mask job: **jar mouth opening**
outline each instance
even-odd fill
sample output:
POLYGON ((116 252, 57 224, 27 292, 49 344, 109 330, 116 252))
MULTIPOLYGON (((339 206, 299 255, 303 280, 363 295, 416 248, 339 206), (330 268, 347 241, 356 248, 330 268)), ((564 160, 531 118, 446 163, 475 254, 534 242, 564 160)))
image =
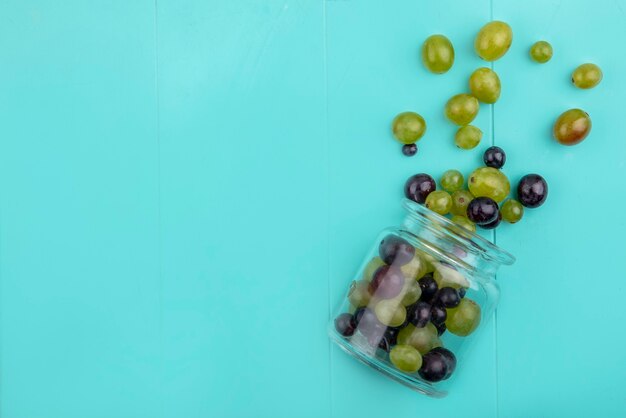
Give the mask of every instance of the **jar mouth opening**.
POLYGON ((414 220, 420 220, 424 218, 437 225, 448 234, 479 252, 484 259, 506 265, 512 265, 515 261, 515 257, 511 254, 479 235, 456 224, 449 219, 409 199, 403 199, 403 206, 414 220))

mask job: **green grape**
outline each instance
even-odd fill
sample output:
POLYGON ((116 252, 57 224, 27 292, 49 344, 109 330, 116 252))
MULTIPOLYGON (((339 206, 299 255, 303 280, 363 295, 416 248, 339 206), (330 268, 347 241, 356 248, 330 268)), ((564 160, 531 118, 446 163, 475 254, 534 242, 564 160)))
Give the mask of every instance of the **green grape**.
POLYGON ((420 254, 416 253, 410 262, 400 267, 401 270, 406 278, 415 280, 421 278, 426 274, 427 264, 423 257, 420 254))
POLYGON ((441 185, 442 185, 443 189, 451 193, 455 192, 461 189, 464 183, 464 179, 463 175, 460 171, 456 170, 448 170, 444 172, 440 181, 441 185))
POLYGON ((492 21, 481 28, 475 40, 474 46, 476 52, 481 59, 488 61, 494 61, 502 57, 509 49, 512 43, 513 35, 511 27, 506 23, 499 21, 492 21))
POLYGON ((478 128, 472 125, 467 125, 459 128, 456 133, 455 138, 455 143, 458 147, 462 149, 469 150, 475 148, 480 142, 484 133, 478 128))
POLYGON ((353 281, 351 284, 348 295, 348 299, 351 305, 358 308, 359 307, 367 306, 370 303, 371 295, 368 290, 369 282, 364 280, 360 280, 358 281, 353 281))
POLYGON ((572 74, 572 83, 577 87, 583 89, 589 89, 594 87, 600 83, 603 77, 603 74, 601 70, 597 65, 591 63, 587 63, 581 65, 574 70, 572 74))
POLYGON ((503 220, 507 222, 512 224, 517 222, 523 218, 524 208, 521 203, 513 199, 509 199, 503 204, 500 210, 503 220))
POLYGON ((452 194, 452 204, 451 213, 455 215, 466 217, 467 215, 467 208, 469 204, 474 197, 469 191, 465 190, 458 190, 452 194))
POLYGON ((592 124, 590 117, 586 112, 580 109, 570 109, 560 115, 556 121, 553 128, 553 134, 555 138, 560 144, 570 146, 575 145, 583 141, 587 136, 591 130, 592 124))
POLYGON ((367 281, 371 281, 372 278, 377 269, 385 265, 384 261, 379 257, 373 257, 368 263, 365 268, 363 272, 363 279, 367 281))
POLYGON ((406 319, 406 308, 397 302, 399 301, 392 299, 379 301, 375 306, 374 310, 377 318, 382 324, 393 327, 397 327, 403 324, 406 319))
POLYGON ((458 94, 449 99, 445 106, 445 114, 448 119, 455 124, 462 126, 467 125, 474 120, 478 113, 479 109, 479 103, 476 98, 468 94, 458 94))
POLYGON ((464 228, 469 231, 474 232, 476 231, 476 225, 467 218, 468 217, 456 215, 451 218, 452 222, 453 222, 464 228))
POLYGON ((500 80, 496 72, 486 67, 482 67, 474 71, 469 78, 469 87, 472 94, 475 97, 480 101, 485 103, 492 104, 498 100, 501 92, 501 85, 500 80))
POLYGON ((447 317, 445 323, 448 331, 459 336, 468 336, 477 328, 481 320, 481 311, 480 306, 470 299, 464 297, 456 308, 447 309, 447 317))
POLYGON ((553 50, 551 44, 545 41, 538 41, 532 45, 530 49, 530 53, 531 59, 538 63, 546 63, 551 59, 553 54, 553 50))
POLYGON ((437 330, 433 324, 429 322, 425 327, 417 328, 413 325, 409 324, 398 333, 397 342, 402 345, 409 345, 415 348, 422 354, 426 353, 437 346, 441 346, 441 342, 437 334, 437 330))
POLYGON ((435 271, 433 277, 437 284, 439 288, 446 287, 452 287, 458 289, 462 287, 470 287, 470 284, 464 276, 456 270, 441 263, 437 263, 435 266, 435 271))
MULTIPOLYGON (((437 261, 436 259, 429 254, 425 252, 417 250, 416 249, 416 253, 419 251, 419 253, 422 258, 425 262, 425 266, 426 266, 424 275, 425 274, 431 273, 435 271, 434 265, 437 261)), ((420 278, 422 277, 418 277, 418 279, 420 278)))
POLYGON ((507 197, 510 191, 510 184, 508 179, 501 170, 490 167, 482 167, 472 172, 469 178, 468 184, 470 192, 476 197, 488 197, 499 203, 507 197))
POLYGON ((429 71, 438 74, 446 73, 453 65, 455 57, 455 52, 452 44, 448 38, 442 35, 432 35, 426 39, 422 47, 422 60, 425 66, 429 71))
POLYGON ((410 345, 396 345, 391 350, 389 356, 390 360, 395 367, 400 370, 409 373, 413 373, 420 369, 422 365, 422 357, 419 351, 410 345))
POLYGON ((405 284, 399 296, 393 299, 399 301, 402 305, 407 306, 411 305, 416 302, 420 297, 422 293, 422 289, 416 279, 406 279, 405 284))
POLYGON ((426 199, 425 206, 431 210, 441 215, 446 215, 450 210, 452 206, 452 200, 450 194, 444 191, 434 191, 429 194, 426 199))
POLYGON ((422 116, 413 112, 404 112, 395 117, 392 123, 392 131, 394 136, 400 143, 407 144, 412 144, 420 140, 426 131, 426 122, 422 116))

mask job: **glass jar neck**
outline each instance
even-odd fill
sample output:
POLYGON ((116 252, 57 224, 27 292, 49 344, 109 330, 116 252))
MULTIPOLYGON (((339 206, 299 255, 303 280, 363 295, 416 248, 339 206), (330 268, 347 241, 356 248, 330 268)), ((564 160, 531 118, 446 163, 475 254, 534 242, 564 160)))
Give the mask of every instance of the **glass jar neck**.
POLYGON ((432 253, 442 260, 456 267, 461 268, 486 279, 492 279, 501 264, 510 265, 516 260, 513 256, 480 236, 458 225, 428 209, 412 201, 405 199, 403 205, 407 213, 402 225, 402 230, 411 235, 413 239, 418 241, 426 250, 432 253))

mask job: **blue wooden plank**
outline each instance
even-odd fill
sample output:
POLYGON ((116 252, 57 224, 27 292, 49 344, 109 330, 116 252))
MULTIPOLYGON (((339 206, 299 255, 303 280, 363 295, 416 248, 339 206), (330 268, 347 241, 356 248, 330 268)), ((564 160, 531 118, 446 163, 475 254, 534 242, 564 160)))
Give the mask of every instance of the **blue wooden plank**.
MULTIPOLYGON (((456 168, 468 173, 480 163, 480 151, 461 151, 454 146, 455 127, 444 118, 443 107, 450 96, 467 91, 467 79, 472 70, 483 63, 473 54, 473 35, 490 16, 490 2, 416 2, 407 0, 394 2, 364 1, 331 2, 327 3, 329 120, 331 179, 330 257, 332 303, 338 304, 363 256, 368 251, 380 229, 399 223, 403 217, 400 202, 404 182, 408 176, 420 172, 430 173, 437 178, 447 169, 456 168), (427 134, 418 144, 420 150, 417 156, 409 158, 403 156, 390 134, 390 122, 396 114, 408 110, 418 111, 426 118, 428 126, 427 134), (456 64, 448 74, 437 76, 429 73, 421 66, 419 51, 424 38, 435 33, 445 33, 454 43, 457 54, 456 64)), ((459 367, 459 376, 447 400, 433 400, 412 392, 358 363, 334 347, 332 353, 332 399, 334 416, 345 417, 380 416, 457 416, 462 404, 463 416, 492 417, 496 414, 495 393, 496 385, 494 325, 491 321, 480 336, 466 363, 459 367)), ((489 107, 483 106, 475 123, 485 132, 485 143, 491 140, 491 113, 489 107)))
POLYGON ((548 1, 532 0, 521 3, 495 1, 493 17, 509 21, 516 33, 510 53, 494 65, 503 81, 503 94, 495 109, 495 141, 508 152, 506 172, 515 182, 526 172, 540 172, 550 184, 550 195, 544 207, 527 211, 523 222, 498 229, 497 242, 517 255, 518 263, 500 276, 503 295, 498 316, 499 401, 501 417, 622 417, 626 412, 623 384, 626 371, 623 350, 625 340, 620 327, 626 320, 623 262, 626 252, 621 240, 626 232, 626 223, 618 211, 626 202, 623 190, 623 169, 626 162, 626 144, 621 136, 622 104, 626 89, 621 77, 626 73, 626 57, 617 51, 626 39, 624 22, 626 5, 623 1, 548 1), (552 141, 550 133, 552 123, 561 112, 571 107, 581 107, 590 113, 594 124, 590 136, 582 144, 569 148, 552 141), (573 88, 570 83, 571 72, 578 64, 591 61, 600 65, 606 74, 602 82, 595 90, 583 91, 573 88), (528 47, 539 38, 549 40, 554 48, 554 58, 547 65, 536 65, 528 59, 528 47))
POLYGON ((160 374, 158 257, 157 246, 157 163, 154 61, 154 10, 152 1, 63 1, 26 0, 0 2, 0 212, 1 347, 0 416, 7 417, 159 417, 158 405, 160 374))
POLYGON ((163 238, 164 358, 164 414, 168 417, 317 417, 329 415, 329 345, 325 332, 328 315, 328 233, 328 158, 325 121, 323 3, 287 0, 232 2, 163 0, 158 3, 160 122, 163 238))

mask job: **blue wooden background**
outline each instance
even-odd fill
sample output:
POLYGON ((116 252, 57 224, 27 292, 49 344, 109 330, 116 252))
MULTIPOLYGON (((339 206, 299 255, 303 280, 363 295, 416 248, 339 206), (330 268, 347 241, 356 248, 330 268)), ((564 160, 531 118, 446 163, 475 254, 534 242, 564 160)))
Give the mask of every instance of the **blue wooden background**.
POLYGON ((626 94, 626 1, 622 0, 430 0, 0 0, 0 414, 1 418, 198 417, 558 417, 626 417, 626 283, 624 273, 626 223, 624 101, 626 94), (489 237, 518 257, 515 265, 500 271, 501 308, 483 332, 448 399, 434 400, 415 394, 351 360, 326 340, 325 323, 379 229, 399 222, 401 189, 406 176, 424 171, 437 176, 450 167, 468 172, 480 163, 480 152, 492 142, 508 151, 507 173, 515 181, 526 172, 540 172, 550 181, 550 197, 543 208, 528 212, 521 224, 505 225, 489 237), (454 127, 443 119, 442 108, 448 97, 466 89, 467 76, 482 63, 472 52, 473 36, 491 18, 509 21, 515 33, 511 51, 493 66, 503 80, 503 96, 494 107, 483 106, 476 123, 486 134, 475 151, 463 152, 453 146, 454 127), (421 112, 430 124, 417 157, 404 158, 388 133, 391 118, 404 109, 421 112), (586 108, 595 123, 590 137, 578 147, 564 148, 549 139, 552 120, 570 106, 586 108), (433 32, 449 35, 457 50, 457 63, 447 75, 433 77, 418 63, 419 44, 433 32), (570 70, 590 60, 605 69, 604 82, 592 91, 579 91, 569 85, 570 70), (556 51, 552 62, 540 66, 528 60, 528 47, 538 39, 550 40, 556 51))

